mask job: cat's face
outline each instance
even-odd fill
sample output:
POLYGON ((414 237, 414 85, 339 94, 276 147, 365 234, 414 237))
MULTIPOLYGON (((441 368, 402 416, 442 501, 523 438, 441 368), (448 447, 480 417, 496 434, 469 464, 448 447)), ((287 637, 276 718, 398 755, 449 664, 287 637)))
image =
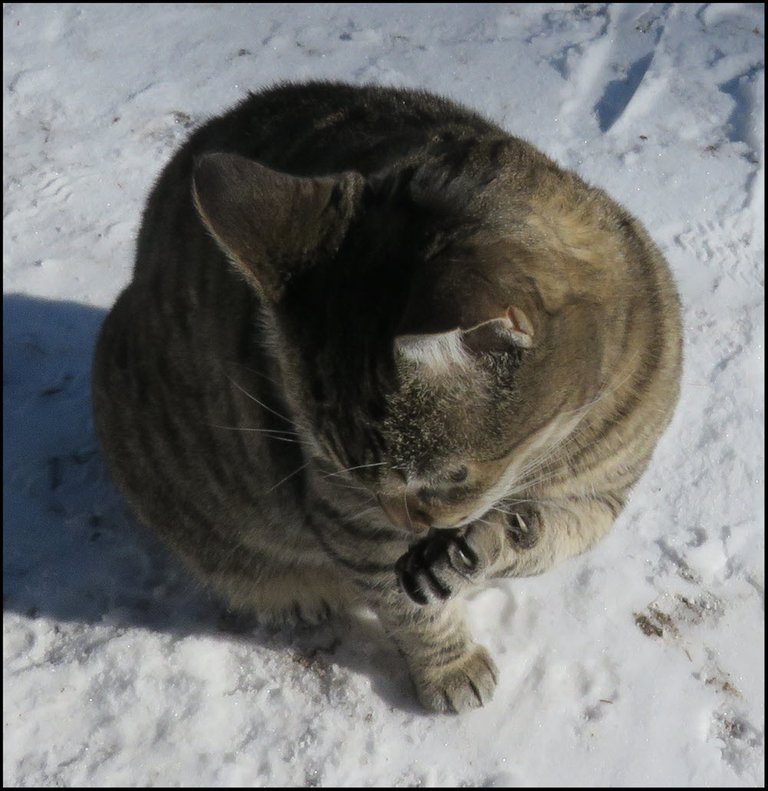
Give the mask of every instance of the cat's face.
POLYGON ((372 437, 382 438, 378 444, 369 440, 368 451, 372 466, 350 472, 372 492, 391 522, 409 531, 418 532, 433 527, 452 527, 474 521, 488 511, 492 504, 508 493, 511 479, 515 477, 514 458, 519 449, 516 437, 511 436, 508 414, 516 409, 514 382, 519 362, 515 355, 496 353, 487 359, 477 356, 463 366, 446 361, 444 370, 433 370, 429 364, 396 350, 397 387, 386 397, 384 418, 377 426, 374 420, 368 424, 372 437))
MULTIPOLYGON (((450 528, 476 521, 516 488, 542 451, 569 427, 548 413, 537 384, 537 333, 527 312, 466 273, 485 252, 465 238, 459 246, 446 245, 424 260, 410 261, 390 222, 391 237, 377 246, 381 268, 371 264, 377 256, 369 251, 367 268, 360 264, 361 254, 353 239, 325 272, 320 267, 296 282, 277 313, 279 358, 292 408, 329 470, 326 487, 359 488, 376 500, 389 521, 408 532, 419 533, 432 527, 450 528), (399 274, 407 289, 390 288, 387 262, 396 259, 427 274, 419 280, 399 274), (460 275, 468 294, 449 285, 460 275), (356 310, 355 304, 371 305, 370 310, 356 310)), ((364 227, 359 235, 370 240, 371 228, 364 227)))
MULTIPOLYGON (((375 498, 389 521, 408 532, 419 533, 432 527, 449 528, 469 523, 483 517, 529 475, 537 473, 536 466, 546 448, 561 440, 573 428, 573 422, 530 409, 519 381, 526 373, 524 355, 512 349, 507 353, 496 351, 472 355, 469 360, 454 364, 447 361, 441 370, 396 349, 393 381, 376 404, 366 401, 361 388, 349 401, 338 389, 333 405, 302 395, 300 411, 319 453, 335 471, 325 481, 331 486, 363 488, 375 498)), ((313 368, 308 359, 299 368, 306 381, 325 380, 327 369, 313 368)), ((324 386, 332 389, 333 384, 326 380, 324 386)))
POLYGON ((557 416, 562 402, 554 404, 539 373, 548 353, 546 335, 535 301, 525 289, 495 277, 497 246, 487 235, 451 234, 412 204, 368 195, 362 179, 354 173, 335 179, 296 179, 236 157, 215 154, 196 177, 198 211, 221 245, 265 299, 275 353, 281 367, 286 396, 309 443, 331 470, 327 483, 358 488, 377 501, 390 521, 409 532, 452 527, 480 519, 528 473, 546 447, 560 440, 572 426, 557 416))

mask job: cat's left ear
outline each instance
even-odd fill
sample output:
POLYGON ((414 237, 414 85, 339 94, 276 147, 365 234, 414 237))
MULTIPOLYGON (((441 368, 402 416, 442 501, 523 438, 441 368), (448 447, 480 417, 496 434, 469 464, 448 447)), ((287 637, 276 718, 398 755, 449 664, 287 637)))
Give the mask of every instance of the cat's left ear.
POLYGON ((195 164, 193 191, 195 205, 202 220, 219 245, 253 286, 270 301, 279 302, 289 280, 335 252, 346 234, 363 192, 365 181, 361 174, 352 172, 317 178, 299 177, 276 171, 239 155, 215 153, 201 156, 195 164))
POLYGON ((483 322, 463 332, 463 342, 470 349, 478 352, 489 351, 502 351, 512 346, 524 349, 530 349, 534 344, 534 331, 532 323, 522 308, 515 306, 509 306, 501 316, 483 322))
POLYGON ((508 351, 513 348, 530 349, 534 344, 534 329, 531 321, 521 308, 511 305, 499 315, 476 324, 466 329, 459 327, 445 332, 413 333, 398 335, 395 340, 395 351, 403 357, 424 367, 434 373, 449 373, 459 367, 470 365, 475 354, 508 351))

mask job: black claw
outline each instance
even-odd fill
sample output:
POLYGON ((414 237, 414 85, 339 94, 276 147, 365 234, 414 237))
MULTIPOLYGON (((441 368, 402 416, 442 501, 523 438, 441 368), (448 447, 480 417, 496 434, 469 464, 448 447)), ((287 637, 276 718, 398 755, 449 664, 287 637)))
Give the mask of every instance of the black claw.
POLYGON ((395 572, 398 578, 398 579, 407 571, 410 564, 410 553, 406 553, 397 560, 395 564, 395 572))
POLYGON ((418 559, 425 565, 430 565, 441 557, 446 551, 451 542, 455 531, 451 530, 437 530, 433 532, 417 546, 418 559))
POLYGON ((420 588, 414 575, 409 572, 406 572, 398 576, 402 588, 408 597, 416 603, 422 605, 428 604, 428 598, 420 588))
POLYGON ((429 584, 436 596, 442 600, 444 600, 450 597, 452 593, 451 589, 449 588, 440 581, 428 567, 423 570, 429 584))

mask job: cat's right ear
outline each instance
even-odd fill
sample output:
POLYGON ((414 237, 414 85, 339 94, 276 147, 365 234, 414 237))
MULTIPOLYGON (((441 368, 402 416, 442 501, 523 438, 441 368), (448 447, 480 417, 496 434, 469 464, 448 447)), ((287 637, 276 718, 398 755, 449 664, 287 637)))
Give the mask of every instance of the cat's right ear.
POLYGON ((352 172, 335 176, 311 178, 298 177, 273 170, 247 158, 232 154, 213 153, 202 156, 195 163, 193 186, 194 202, 200 217, 219 245, 248 280, 260 293, 272 302, 280 301, 291 278, 336 252, 346 234, 363 192, 365 181, 360 174, 352 172))

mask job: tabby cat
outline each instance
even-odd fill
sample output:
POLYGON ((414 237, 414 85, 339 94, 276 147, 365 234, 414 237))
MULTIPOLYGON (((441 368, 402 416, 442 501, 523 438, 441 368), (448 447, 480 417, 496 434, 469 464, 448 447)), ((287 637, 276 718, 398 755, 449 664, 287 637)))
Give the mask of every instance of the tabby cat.
POLYGON ((461 596, 495 577, 534 575, 590 547, 608 531, 646 465, 676 403, 681 360, 679 300, 667 266, 645 230, 625 209, 530 146, 464 107, 425 92, 324 82, 280 85, 256 94, 195 131, 159 176, 144 211, 133 277, 104 322, 94 359, 93 398, 97 431, 115 481, 138 515, 230 606, 274 622, 318 621, 336 610, 372 609, 405 657, 420 700, 429 710, 458 712, 485 704, 493 694, 498 672, 486 649, 474 642, 463 616, 461 596))

